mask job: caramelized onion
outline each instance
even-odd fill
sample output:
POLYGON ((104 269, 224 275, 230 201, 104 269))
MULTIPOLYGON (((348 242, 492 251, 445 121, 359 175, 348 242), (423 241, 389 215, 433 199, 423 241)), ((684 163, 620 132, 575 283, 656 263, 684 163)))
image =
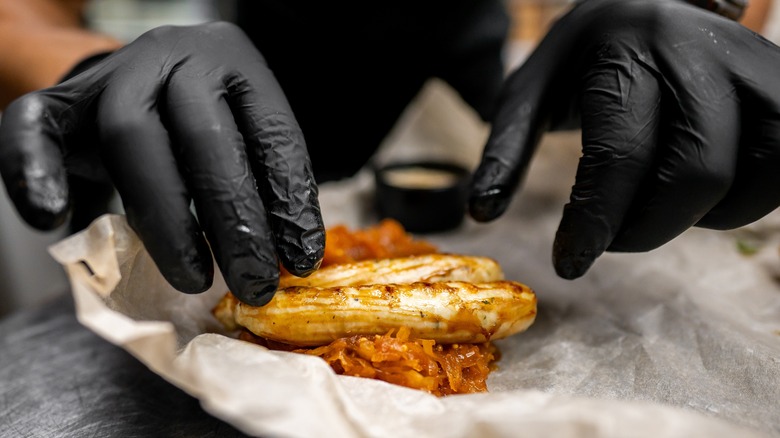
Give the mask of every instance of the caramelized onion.
POLYGON ((258 344, 274 350, 290 351, 317 356, 325 360, 337 374, 377 379, 403 386, 428 392, 437 396, 482 392, 487 392, 487 376, 495 367, 494 363, 499 359, 498 349, 491 343, 441 345, 432 340, 413 338, 408 327, 402 327, 395 333, 391 331, 384 335, 366 336, 359 335, 338 339, 325 346, 310 348, 302 348, 261 338, 246 330, 241 333, 240 339, 258 344))
MULTIPOLYGON (((301 347, 267 339, 256 335, 245 328, 239 333, 239 339, 261 345, 272 350, 286 351, 317 356, 326 361, 337 374, 376 379, 403 386, 428 392, 437 396, 483 392, 487 391, 486 381, 500 355, 496 346, 490 342, 470 344, 437 344, 435 340, 414 338, 409 327, 402 327, 382 335, 358 335, 336 339, 329 344, 317 347, 301 347)), ((366 260, 438 253, 437 248, 429 242, 414 239, 398 221, 386 219, 375 226, 360 230, 350 230, 342 225, 329 228, 326 235, 326 246, 322 266, 356 262, 366 260)), ((282 275, 290 275, 282 268, 282 275)))
POLYGON ((400 223, 391 219, 386 219, 374 226, 359 230, 350 231, 347 227, 340 225, 328 229, 326 233, 326 246, 322 266, 366 260, 434 253, 438 252, 436 247, 430 243, 422 240, 416 240, 408 234, 400 223))

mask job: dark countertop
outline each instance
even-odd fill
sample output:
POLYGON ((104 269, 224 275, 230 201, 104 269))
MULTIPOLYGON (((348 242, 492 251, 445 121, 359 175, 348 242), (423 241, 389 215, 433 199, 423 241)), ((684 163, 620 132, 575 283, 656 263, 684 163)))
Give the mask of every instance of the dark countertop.
POLYGON ((21 311, 0 319, 0 436, 27 437, 57 437, 68 436, 91 437, 245 437, 242 433, 205 412, 197 400, 161 378, 125 351, 109 343, 84 327, 77 321, 71 295, 65 295, 37 308, 21 311))

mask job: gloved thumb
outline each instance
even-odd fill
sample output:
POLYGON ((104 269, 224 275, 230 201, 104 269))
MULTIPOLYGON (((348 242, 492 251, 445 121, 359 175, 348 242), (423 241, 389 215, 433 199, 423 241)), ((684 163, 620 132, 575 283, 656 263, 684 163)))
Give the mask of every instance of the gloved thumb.
POLYGON ((549 127, 552 112, 570 106, 569 102, 575 91, 571 70, 565 65, 572 62, 570 56, 574 42, 571 33, 561 28, 565 24, 559 21, 520 68, 514 71, 506 80, 500 94, 491 132, 483 152, 482 159, 473 177, 469 202, 470 216, 479 221, 490 221, 504 213, 526 169, 542 135, 549 127))

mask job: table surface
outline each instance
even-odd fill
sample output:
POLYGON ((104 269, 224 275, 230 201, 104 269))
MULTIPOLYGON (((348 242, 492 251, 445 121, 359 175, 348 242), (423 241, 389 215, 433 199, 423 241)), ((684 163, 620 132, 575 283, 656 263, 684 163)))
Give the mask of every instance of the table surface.
POLYGON ((155 374, 128 353, 104 340, 84 327, 77 321, 71 296, 64 295, 39 307, 14 313, 0 320, 0 435, 24 437, 76 436, 125 437, 241 437, 246 436, 231 426, 213 417, 204 411, 197 400, 155 374))

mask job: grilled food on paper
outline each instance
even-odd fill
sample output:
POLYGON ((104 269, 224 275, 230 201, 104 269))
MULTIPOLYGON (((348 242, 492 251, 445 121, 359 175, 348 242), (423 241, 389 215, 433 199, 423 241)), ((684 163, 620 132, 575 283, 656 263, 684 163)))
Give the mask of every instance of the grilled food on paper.
POLYGON ((487 391, 486 379, 500 353, 490 341, 506 337, 526 329, 533 323, 536 313, 536 298, 532 290, 520 283, 504 280, 504 274, 496 261, 485 257, 432 253, 436 248, 426 242, 414 240, 395 222, 386 220, 375 227, 351 233, 344 226, 328 230, 326 254, 335 255, 328 264, 305 279, 284 274, 274 298, 265 306, 257 307, 242 304, 229 291, 212 311, 228 330, 242 330, 238 338, 274 349, 320 356, 339 374, 373 378, 441 395, 487 391))
POLYGON ((443 254, 430 254, 332 265, 319 270, 305 278, 286 276, 281 279, 279 288, 271 302, 261 308, 244 304, 228 293, 213 312, 225 326, 231 329, 245 327, 255 334, 274 341, 303 346, 319 346, 339 338, 359 334, 381 334, 405 326, 410 328, 414 336, 443 343, 473 343, 502 338, 526 329, 533 322, 536 311, 536 297, 527 286, 515 282, 503 281, 504 275, 497 261, 484 257, 443 254))
POLYGON ((366 335, 383 334, 391 330, 407 326, 417 338, 434 340, 439 343, 476 343, 503 338, 526 329, 533 322, 536 311, 536 297, 527 286, 512 281, 501 281, 474 284, 461 281, 444 281, 432 283, 424 282, 327 287, 304 287, 294 286, 279 290, 268 305, 257 307, 243 304, 230 295, 221 302, 215 314, 228 327, 242 326, 259 336, 280 342, 303 346, 320 346, 340 338, 358 334, 366 335))

